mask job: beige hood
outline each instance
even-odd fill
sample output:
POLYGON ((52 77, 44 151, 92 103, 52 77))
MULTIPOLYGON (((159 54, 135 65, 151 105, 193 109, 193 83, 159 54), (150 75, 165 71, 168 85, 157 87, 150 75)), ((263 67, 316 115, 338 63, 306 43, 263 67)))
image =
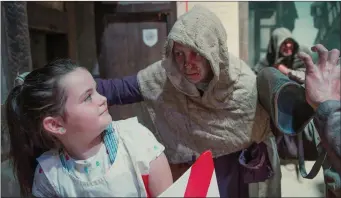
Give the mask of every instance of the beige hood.
POLYGON ((164 57, 162 61, 157 62, 138 73, 140 88, 157 131, 156 135, 166 147, 166 154, 172 163, 190 161, 192 154, 197 155, 208 149, 212 150, 215 157, 238 151, 249 146, 253 141, 260 142, 269 134, 268 121, 268 115, 257 103, 256 77, 249 67, 242 61, 228 53, 226 31, 217 16, 207 9, 201 6, 196 6, 187 13, 181 16, 174 25, 170 32, 166 42, 164 57), (190 47, 206 58, 210 63, 214 76, 202 97, 195 85, 189 82, 179 71, 173 60, 172 51, 174 41, 190 47))
POLYGON ((227 46, 227 34, 220 20, 216 15, 205 8, 200 6, 195 6, 191 11, 181 16, 176 22, 168 36, 165 46, 165 56, 162 64, 166 71, 169 79, 178 90, 189 96, 199 97, 200 93, 194 84, 190 83, 180 72, 177 65, 174 64, 172 53, 173 43, 176 42, 180 43, 189 47, 196 51, 208 60, 211 66, 214 76, 209 85, 207 91, 203 94, 203 99, 207 105, 212 108, 220 109, 227 105, 225 102, 232 96, 232 87, 228 88, 224 86, 224 92, 217 88, 223 86, 220 84, 232 84, 237 80, 242 68, 245 63, 234 57, 229 57, 227 46))

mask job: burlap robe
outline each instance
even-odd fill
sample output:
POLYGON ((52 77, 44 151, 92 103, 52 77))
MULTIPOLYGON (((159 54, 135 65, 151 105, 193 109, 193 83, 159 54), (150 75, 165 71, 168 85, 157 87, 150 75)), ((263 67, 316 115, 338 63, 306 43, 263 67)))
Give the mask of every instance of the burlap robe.
POLYGON ((254 142, 258 143, 263 141, 267 142, 269 154, 276 176, 266 182, 251 184, 251 196, 263 197, 280 196, 280 175, 277 151, 269 126, 269 117, 265 110, 258 104, 256 82, 256 76, 245 63, 228 52, 227 43, 227 34, 221 22, 214 13, 200 6, 196 6, 179 18, 169 33, 165 47, 164 58, 142 70, 138 74, 138 81, 149 112, 156 129, 156 138, 166 146, 165 152, 171 164, 177 164, 191 161, 194 156, 198 157, 203 151, 209 150, 213 151, 214 158, 238 151, 248 147, 254 142), (173 60, 172 51, 174 41, 192 48, 206 58, 210 63, 214 76, 202 97, 195 85, 186 80, 179 71, 173 60), (269 182, 274 186, 268 186, 269 182))

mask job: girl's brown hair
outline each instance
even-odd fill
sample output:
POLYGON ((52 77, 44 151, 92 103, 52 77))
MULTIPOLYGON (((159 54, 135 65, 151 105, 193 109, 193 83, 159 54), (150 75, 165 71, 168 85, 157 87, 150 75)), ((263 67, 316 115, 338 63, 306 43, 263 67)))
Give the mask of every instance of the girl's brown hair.
POLYGON ((46 65, 45 67, 34 70, 25 77, 23 84, 16 86, 10 93, 6 102, 6 117, 10 140, 10 157, 12 161, 15 174, 20 184, 21 192, 22 196, 29 196, 31 191, 35 171, 37 164, 36 158, 40 156, 44 152, 58 146, 58 142, 51 136, 44 132, 42 124, 43 119, 47 116, 63 116, 66 97, 64 90, 60 83, 63 76, 75 70, 79 66, 66 59, 60 59, 46 65))

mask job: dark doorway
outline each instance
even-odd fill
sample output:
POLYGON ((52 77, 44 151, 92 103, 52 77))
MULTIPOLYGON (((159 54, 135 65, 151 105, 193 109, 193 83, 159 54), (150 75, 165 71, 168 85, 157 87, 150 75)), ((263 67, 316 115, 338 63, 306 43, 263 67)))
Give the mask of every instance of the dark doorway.
MULTIPOLYGON (((155 62, 161 60, 164 43, 171 26, 174 24, 176 17, 176 5, 171 2, 166 2, 149 6, 146 3, 134 5, 116 5, 115 13, 105 14, 103 18, 103 33, 100 40, 101 44, 100 46, 99 61, 101 77, 108 78, 120 78, 129 75, 133 75, 142 69, 155 62)), ((130 117, 137 116, 140 122, 153 131, 148 111, 143 107, 143 103, 120 106, 112 106, 109 111, 112 116, 113 120, 125 119, 130 117)))
POLYGON ((69 56, 68 51, 68 39, 66 34, 50 33, 48 34, 46 34, 46 49, 47 61, 49 62, 54 60, 58 58, 66 58, 69 56))
POLYGON ((58 58, 67 58, 68 56, 68 39, 66 34, 58 33, 54 33, 45 31, 30 29, 30 43, 31 49, 32 63, 33 69, 39 68, 42 67, 49 62, 58 58))

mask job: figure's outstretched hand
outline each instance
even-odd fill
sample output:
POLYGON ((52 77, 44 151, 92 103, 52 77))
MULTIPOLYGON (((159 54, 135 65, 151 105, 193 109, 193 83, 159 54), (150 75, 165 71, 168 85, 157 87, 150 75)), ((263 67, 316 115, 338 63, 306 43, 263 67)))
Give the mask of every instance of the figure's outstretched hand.
POLYGON ((301 84, 303 84, 305 80, 305 72, 303 71, 297 71, 290 69, 286 66, 282 64, 280 64, 275 67, 282 73, 290 78, 290 79, 295 81, 301 84))
POLYGON ((275 67, 281 72, 286 75, 288 75, 288 74, 290 71, 290 69, 286 66, 284 64, 280 64, 275 67))
POLYGON ((311 56, 301 51, 298 55, 306 65, 306 75, 305 80, 306 98, 307 102, 315 109, 323 102, 329 100, 341 100, 340 94, 341 82, 341 69, 339 65, 339 61, 340 51, 336 49, 329 51, 321 44, 316 44, 318 45, 312 47, 312 51, 317 52, 318 54, 318 60, 317 65, 313 63, 311 56))
POLYGON ((297 70, 290 70, 287 76, 289 77, 289 79, 293 80, 301 84, 304 84, 305 80, 305 71, 297 70))

